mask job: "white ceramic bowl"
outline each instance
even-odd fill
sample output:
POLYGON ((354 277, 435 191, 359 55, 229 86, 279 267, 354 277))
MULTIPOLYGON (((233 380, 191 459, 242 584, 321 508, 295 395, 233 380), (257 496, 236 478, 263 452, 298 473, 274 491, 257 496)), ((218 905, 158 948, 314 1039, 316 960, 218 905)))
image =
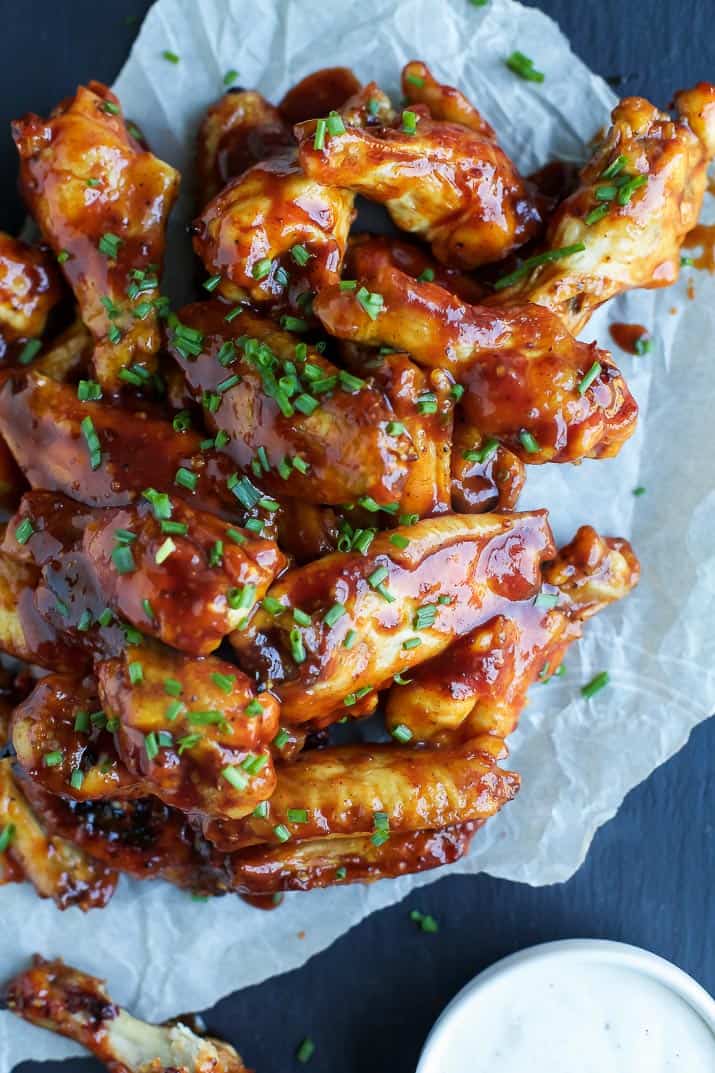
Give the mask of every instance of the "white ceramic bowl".
MULTIPOLYGON (((671 963, 643 949, 622 943, 600 940, 566 940, 535 946, 506 957, 477 976, 459 992, 440 1015, 425 1044, 415 1073, 470 1073, 482 1067, 475 1063, 475 1055, 488 1045, 491 1032, 506 1028, 507 1039, 510 1032, 511 996, 518 997, 520 989, 532 988, 542 969, 544 981, 574 971, 582 975, 584 984, 588 985, 590 972, 596 981, 608 980, 608 970, 628 970, 628 997, 633 991, 633 1009, 641 1012, 649 1010, 649 996, 654 984, 665 990, 665 1012, 672 995, 672 1005, 680 1011, 681 1036, 689 1034, 682 1031, 684 1002, 686 1021, 691 1019, 693 1034, 704 1041, 704 1062, 697 1069, 715 1069, 710 1063, 715 1052, 715 1000, 691 977, 671 963), (485 1024, 478 1021, 487 1009, 495 1016, 485 1024)), ((676 1060, 675 1064, 655 1064, 647 1068, 689 1070, 676 1060)), ((548 1068, 546 1064, 531 1066, 531 1073, 548 1068)), ((646 1066, 639 1064, 634 1070, 645 1070, 646 1066)), ((554 1038, 554 1052, 559 1042, 554 1038)), ((584 1036, 584 1048, 589 1045, 584 1036)))

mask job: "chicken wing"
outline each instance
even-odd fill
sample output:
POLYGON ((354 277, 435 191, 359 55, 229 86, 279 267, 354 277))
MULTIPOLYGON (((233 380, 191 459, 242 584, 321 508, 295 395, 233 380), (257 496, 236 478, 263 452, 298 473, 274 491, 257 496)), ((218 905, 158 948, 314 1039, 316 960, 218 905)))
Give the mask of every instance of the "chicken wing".
POLYGON ((32 347, 18 350, 18 354, 23 362, 32 360, 32 351, 43 334, 49 313, 59 301, 62 293, 58 272, 48 253, 0 231, 0 357, 7 360, 9 346, 19 340, 33 341, 32 347))
POLYGON ((280 846, 258 846, 229 856, 235 888, 256 895, 268 895, 285 890, 304 891, 345 883, 366 882, 412 874, 453 863, 466 853, 476 830, 482 825, 482 821, 472 821, 443 829, 396 833, 385 842, 370 835, 320 838, 300 842, 292 841, 280 846))
POLYGON ((682 240, 697 222, 707 181, 707 164, 715 155, 715 86, 702 82, 694 88, 675 95, 676 119, 641 98, 625 98, 614 108, 612 126, 596 146, 594 154, 581 173, 579 188, 561 204, 549 223, 546 238, 548 249, 582 246, 581 251, 531 267, 528 260, 510 276, 504 278, 495 303, 529 300, 555 311, 573 334, 581 330, 599 305, 627 289, 668 286, 678 278, 682 240))
POLYGON ((242 627, 255 601, 262 599, 270 583, 286 567, 286 559, 275 543, 224 523, 217 516, 196 511, 181 501, 149 487, 138 501, 125 507, 90 511, 62 495, 48 492, 27 493, 6 532, 2 549, 16 559, 27 561, 54 574, 61 572, 73 577, 80 571, 89 593, 84 625, 87 630, 97 626, 96 615, 108 607, 141 631, 192 655, 205 655, 217 648, 225 634, 242 627))
POLYGON ((361 84, 349 68, 341 67, 330 67, 320 69, 306 76, 286 93, 278 105, 278 109, 285 122, 292 125, 309 119, 326 115, 341 108, 348 99, 360 92, 361 84))
POLYGON ((456 642, 441 655, 411 672, 409 683, 391 688, 386 707, 387 727, 393 732, 399 727, 414 740, 453 748, 456 741, 469 741, 479 734, 491 734, 502 740, 514 730, 526 700, 527 690, 538 679, 544 681, 557 672, 565 651, 582 633, 582 621, 611 603, 624 597, 638 582, 639 565, 627 541, 601 537, 590 527, 581 527, 572 542, 560 550, 553 562, 542 568, 546 586, 537 600, 515 605, 508 615, 500 614, 456 642))
POLYGON ((239 176, 253 165, 283 153, 295 144, 292 132, 280 112, 256 91, 246 90, 229 90, 207 110, 198 132, 196 160, 196 183, 200 210, 216 196, 232 178, 239 176))
POLYGON ((90 858, 74 843, 56 834, 47 831, 23 793, 22 785, 13 775, 11 759, 1 759, 0 764, 0 829, 8 840, 7 852, 41 897, 52 899, 60 910, 75 906, 85 910, 103 907, 113 894, 118 876, 107 867, 90 858))
MULTIPOLYGON (((425 105, 415 105, 390 122, 386 115, 383 123, 355 125, 351 120, 351 101, 342 109, 349 122, 334 124, 331 132, 330 120, 311 120, 295 126, 301 168, 311 180, 349 190, 385 205, 397 227, 426 238, 438 260, 466 270, 499 259, 534 236, 542 226, 538 206, 512 164, 490 135, 456 123, 431 118, 425 105)), ((362 91, 361 102, 377 98, 371 86, 362 91)))
POLYGON ((5 987, 5 1003, 8 1009, 28 1022, 72 1039, 96 1056, 111 1073, 250 1073, 233 1047, 219 1040, 199 1036, 179 1020, 165 1025, 155 1025, 136 1019, 124 1009, 113 1003, 102 981, 56 960, 50 961, 35 955, 31 967, 13 978, 5 987))
POLYGON ((444 516, 376 535, 372 530, 358 540, 354 551, 334 554, 291 571, 269 590, 268 596, 245 630, 230 637, 243 667, 253 669, 273 685, 281 701, 281 718, 291 725, 312 721, 332 721, 355 712, 355 706, 400 674, 446 649, 453 641, 514 602, 534 597, 540 586, 540 563, 554 554, 552 539, 544 511, 512 515, 444 516))
POLYGON ((454 87, 437 82, 427 65, 419 61, 409 61, 403 69, 401 79, 402 93, 407 103, 425 105, 432 119, 461 125, 473 131, 489 141, 496 143, 496 135, 494 130, 464 94, 454 87))
POLYGON ((157 300, 166 220, 177 193, 179 173, 142 148, 127 130, 117 97, 101 83, 92 82, 60 105, 47 120, 31 114, 13 123, 13 136, 21 158, 21 191, 48 244, 62 261, 62 269, 77 297, 82 317, 95 338, 94 364, 99 382, 112 391, 120 387, 122 370, 135 363, 152 371, 160 341, 157 300))
POLYGON ((616 454, 635 429, 637 406, 608 352, 574 339, 552 312, 531 303, 499 309, 468 305, 432 282, 416 280, 393 265, 388 254, 372 244, 350 252, 358 277, 351 290, 344 284, 327 288, 316 297, 314 309, 328 331, 337 337, 376 346, 382 344, 408 351, 416 362, 428 368, 446 368, 464 390, 459 407, 466 422, 477 428, 482 436, 496 439, 526 463, 575 461, 585 457, 609 457, 616 454))
POLYGON ((270 492, 319 504, 343 504, 367 495, 381 504, 396 502, 407 473, 408 446, 386 431, 393 415, 383 394, 363 380, 347 375, 290 332, 278 330, 271 321, 248 312, 226 324, 226 307, 217 301, 186 306, 179 314, 180 328, 174 331, 170 349, 183 369, 193 396, 204 401, 207 423, 226 437, 225 450, 244 472, 253 473, 270 492), (186 356, 181 345, 181 328, 193 331, 200 342, 200 354, 186 356))
POLYGON ((499 509, 513 511, 525 482, 525 466, 521 459, 493 438, 483 436, 480 431, 458 419, 455 423, 451 454, 451 499, 452 509, 461 513, 477 513, 499 509))
POLYGON ((470 820, 486 820, 516 795, 519 787, 519 775, 499 769, 490 750, 494 741, 485 738, 451 751, 418 750, 394 745, 354 745, 307 751, 279 769, 276 787, 261 817, 248 816, 242 821, 205 827, 205 834, 219 849, 232 852, 257 843, 279 843, 291 838, 301 841, 332 836, 367 835, 381 830, 385 842, 392 834, 441 828, 470 820))
POLYGON ((338 280, 350 226, 354 217, 354 195, 350 191, 326 185, 303 173, 294 150, 256 164, 231 182, 208 203, 192 227, 194 249, 211 276, 218 276, 217 292, 232 301, 247 297, 256 302, 284 302, 298 309, 315 291, 338 280))

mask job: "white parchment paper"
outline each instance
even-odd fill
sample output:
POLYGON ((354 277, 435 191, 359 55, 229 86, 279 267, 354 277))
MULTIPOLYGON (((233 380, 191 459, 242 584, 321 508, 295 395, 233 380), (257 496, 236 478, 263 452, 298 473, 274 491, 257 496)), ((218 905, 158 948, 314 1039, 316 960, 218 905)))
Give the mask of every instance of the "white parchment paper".
MULTIPOLYGON (((582 522, 631 539, 643 563, 643 581, 633 595, 589 624, 583 641, 568 654, 566 676, 535 689, 512 745, 511 764, 524 776, 522 793, 476 839, 471 855, 451 871, 495 875, 538 885, 565 880, 580 866, 596 829, 613 815, 627 792, 685 743, 692 727, 715 708, 715 465, 713 362, 715 355, 715 278, 685 268, 695 285, 695 299, 687 299, 685 279, 668 291, 635 294, 611 304, 592 321, 585 334, 609 347, 608 321, 638 322, 652 328, 657 346, 647 357, 616 356, 641 406, 640 430, 614 461, 530 468, 523 507, 548 506, 558 540, 566 540, 582 522), (606 668, 613 683, 588 703, 581 698, 578 687, 606 668), (637 484, 648 490, 641 498, 631 495, 637 484)), ((616 98, 573 54, 552 20, 511 0, 493 0, 483 9, 460 0, 161 0, 151 10, 115 87, 127 113, 143 127, 155 152, 188 173, 196 125, 208 105, 221 93, 223 73, 235 67, 240 83, 276 100, 297 80, 322 65, 351 65, 364 81, 374 78, 397 98, 400 67, 411 58, 425 59, 440 78, 464 89, 498 130, 502 144, 525 173, 553 157, 582 159, 585 143, 606 121, 616 98), (518 47, 547 75, 540 86, 520 80, 504 67, 503 58, 518 47), (181 56, 176 66, 161 58, 164 48, 181 56)), ((63 958, 110 980, 113 996, 152 1020, 208 1006, 227 993, 299 965, 370 913, 444 874, 440 871, 412 878, 287 897, 281 911, 263 915, 230 896, 203 905, 162 883, 123 882, 108 909, 85 916, 73 909, 61 914, 26 886, 0 889, 0 975, 20 969, 34 951, 63 958)), ((0 1071, 25 1058, 59 1057, 78 1052, 72 1045, 0 1013, 0 1071)), ((186 271, 188 240, 178 219, 168 267, 176 298, 186 271)), ((712 198, 704 211, 714 218, 712 198)))

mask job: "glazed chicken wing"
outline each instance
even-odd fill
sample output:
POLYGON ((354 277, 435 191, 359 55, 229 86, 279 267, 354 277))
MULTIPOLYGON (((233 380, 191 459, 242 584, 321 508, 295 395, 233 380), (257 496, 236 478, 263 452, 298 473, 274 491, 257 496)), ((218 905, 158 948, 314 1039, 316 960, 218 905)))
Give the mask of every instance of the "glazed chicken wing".
POLYGON ((232 851, 257 843, 286 841, 286 834, 297 840, 367 834, 382 830, 385 842, 394 833, 442 828, 466 820, 486 820, 517 794, 520 778, 497 767, 487 738, 450 751, 417 750, 395 745, 358 745, 314 750, 299 755, 296 760, 279 768, 276 787, 267 806, 267 814, 224 825, 218 833, 211 824, 206 830, 207 837, 221 849, 232 851))
POLYGON ((304 77, 285 94, 278 106, 278 110, 286 122, 292 125, 309 119, 326 115, 341 108, 349 98, 360 92, 361 84, 349 68, 341 67, 330 67, 320 69, 304 77))
POLYGON ((7 842, 5 850, 24 876, 33 884, 39 896, 52 899, 61 910, 75 905, 84 910, 103 907, 113 894, 118 876, 107 867, 90 858, 75 844, 57 834, 48 832, 24 795, 22 783, 13 776, 11 759, 1 759, 0 764, 0 831, 7 842))
POLYGON ((382 344, 408 351, 418 364, 431 368, 446 368, 464 390, 459 407, 464 418, 484 436, 494 438, 527 463, 575 461, 584 457, 608 457, 616 454, 635 429, 637 406, 608 352, 574 339, 552 312, 531 303, 499 309, 468 305, 432 282, 415 280, 392 263, 389 253, 377 243, 365 244, 351 250, 351 266, 358 276, 351 290, 344 285, 328 287, 315 298, 314 309, 331 335, 376 346, 382 344))
POLYGON ((282 153, 294 144, 292 133, 279 111, 257 92, 248 90, 229 90, 207 110, 198 132, 196 162, 196 183, 198 192, 199 208, 203 207, 221 191, 232 178, 239 176, 251 166, 282 153))
POLYGON ((35 491, 26 495, 5 534, 3 549, 12 556, 50 572, 81 573, 88 591, 88 631, 96 626, 96 612, 108 608, 145 633, 190 654, 205 655, 217 648, 223 636, 243 625, 255 601, 261 599, 272 581, 286 565, 286 559, 275 543, 223 522, 216 516, 194 510, 183 502, 148 487, 136 502, 125 507, 91 511, 59 494, 35 491))
POLYGON ((386 718, 389 729, 405 728, 416 741, 454 747, 455 741, 469 741, 479 734, 491 734, 502 740, 515 729, 529 688, 537 678, 544 681, 557 672, 566 648, 582 635, 582 622, 611 603, 623 598, 638 583, 639 565, 627 541, 601 537, 590 527, 584 526, 542 571, 546 585, 540 598, 514 607, 508 615, 498 615, 452 645, 445 653, 413 670, 408 685, 393 685, 387 701, 386 718))
POLYGON ((199 1036, 180 1021, 165 1025, 153 1025, 137 1019, 112 1002, 103 981, 64 964, 61 960, 48 961, 36 955, 31 967, 18 975, 5 986, 6 1007, 25 1021, 72 1039, 95 1055, 111 1073, 250 1073, 233 1047, 219 1040, 199 1036))
POLYGON ((676 119, 641 98, 625 98, 614 108, 612 125, 582 172, 578 189, 560 205, 549 223, 546 238, 549 249, 584 246, 572 255, 538 265, 532 271, 517 269, 514 285, 503 288, 496 299, 497 303, 529 300, 553 310, 573 333, 580 331, 600 304, 628 289, 671 285, 679 274, 680 251, 684 238, 697 222, 707 181, 707 164, 715 155, 715 86, 702 82, 693 89, 675 94, 676 119))
MULTIPOLYGON (((396 226, 425 238, 439 261, 466 269, 500 259, 535 235, 542 225, 537 206, 514 167, 490 134, 452 122, 431 118, 425 105, 416 105, 389 123, 374 125, 334 124, 334 132, 313 120, 296 126, 300 163, 306 175, 317 182, 353 191, 385 205, 396 226)), ((370 99, 373 87, 366 87, 360 100, 370 99)), ((342 110, 350 117, 351 101, 342 110)))
POLYGON ((409 61, 402 70, 401 80, 402 93, 408 103, 425 105, 431 118, 463 126, 482 136, 487 140, 496 143, 496 135, 494 130, 464 94, 454 87, 439 83, 434 77, 427 65, 419 61, 409 61))
POLYGON ((216 292, 233 301, 248 297, 255 302, 278 301, 298 306, 315 291, 338 280, 350 226, 354 217, 354 195, 348 190, 326 185, 305 174, 298 163, 295 150, 256 164, 231 182, 210 201, 193 225, 193 246, 210 275, 220 277, 216 292))
POLYGON ((13 124, 13 136, 21 158, 21 191, 47 242, 62 261, 62 268, 77 297, 83 319, 95 338, 94 364, 99 382, 113 391, 121 384, 121 370, 134 363, 151 370, 161 341, 156 305, 166 220, 177 193, 179 173, 146 150, 128 133, 117 97, 101 83, 92 82, 59 106, 47 120, 31 114, 13 124))
POLYGON ((533 597, 540 587, 540 562, 553 554, 552 537, 543 511, 511 515, 443 516, 374 536, 373 531, 357 545, 365 550, 334 554, 285 574, 271 590, 245 630, 231 636, 242 666, 251 667, 274 685, 282 704, 281 718, 289 724, 340 719, 396 676, 446 649, 454 640, 512 603, 533 597))
POLYGON ((216 302, 196 303, 181 310, 171 343, 172 353, 180 363, 193 396, 204 401, 207 422, 225 438, 224 449, 244 472, 253 474, 271 494, 300 498, 315 504, 343 504, 367 495, 382 504, 396 501, 407 473, 408 446, 386 430, 393 416, 384 394, 363 380, 344 373, 293 334, 278 329, 271 321, 248 312, 226 324, 227 306, 216 302), (199 354, 186 354, 182 345, 182 331, 195 332, 199 354))
MULTIPOLYGON (((0 356, 7 359, 9 345, 19 340, 38 340, 43 335, 49 313, 61 298, 61 288, 58 273, 54 263, 47 253, 5 233, 0 231, 0 356)), ((23 361, 31 360, 31 349, 25 349, 23 361)), ((18 355, 24 353, 20 348, 18 355)))

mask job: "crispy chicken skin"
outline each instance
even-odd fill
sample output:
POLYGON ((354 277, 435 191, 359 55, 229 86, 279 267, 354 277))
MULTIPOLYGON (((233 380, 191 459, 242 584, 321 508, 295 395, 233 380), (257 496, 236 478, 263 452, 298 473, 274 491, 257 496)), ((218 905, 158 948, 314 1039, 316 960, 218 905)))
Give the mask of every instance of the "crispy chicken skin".
POLYGON ((40 897, 51 898, 60 909, 76 906, 84 910, 103 907, 113 894, 118 876, 106 866, 90 858, 73 842, 55 833, 49 833, 23 793, 23 783, 14 778, 11 759, 1 759, 0 764, 0 830, 12 829, 7 853, 26 879, 32 883, 40 897))
POLYGON ((483 436, 495 438, 529 464, 576 461, 584 457, 611 457, 634 432, 638 408, 611 356, 595 345, 576 341, 551 311, 530 303, 497 309, 465 303, 433 282, 416 280, 393 264, 388 251, 378 243, 366 243, 351 250, 351 266, 357 274, 357 288, 351 292, 332 285, 317 296, 313 307, 327 331, 339 338, 376 346, 382 344, 408 351, 417 363, 428 368, 446 368, 465 390, 458 408, 467 422, 477 428, 483 436), (383 296, 379 311, 368 312, 358 296, 364 291, 383 296), (579 386, 593 369, 595 373, 582 391, 579 386))
POLYGON ((254 302, 287 300, 290 294, 294 306, 299 296, 319 289, 338 280, 350 227, 354 217, 354 195, 350 191, 321 183, 301 170, 295 149, 256 164, 228 184, 206 206, 192 227, 194 248, 209 274, 222 277, 216 291, 232 301, 248 296, 254 302))
POLYGON ((47 252, 0 231, 0 356, 6 357, 8 345, 18 340, 38 339, 43 335, 49 313, 61 298, 61 286, 57 269, 47 252))
POLYGON ((252 166, 282 153, 295 144, 292 133, 279 111, 255 90, 228 91, 207 110, 198 132, 196 160, 196 181, 199 205, 201 209, 220 192, 230 180, 240 175, 252 166))
POLYGON ((211 400, 205 421, 230 436, 224 450, 245 473, 254 475, 271 494, 300 498, 315 504, 343 504, 369 494, 379 503, 396 502, 407 473, 408 446, 386 432, 393 415, 384 395, 371 384, 347 377, 313 348, 301 343, 300 337, 277 328, 269 319, 246 312, 227 325, 225 317, 227 307, 216 301, 186 306, 179 314, 180 323, 201 336, 201 354, 186 356, 175 333, 170 348, 183 370, 194 398, 211 400))
POLYGON ((451 751, 418 750, 403 746, 374 744, 336 747, 301 753, 295 761, 280 768, 266 817, 249 816, 237 823, 210 825, 205 834, 221 849, 232 851, 257 843, 280 843, 274 829, 282 824, 296 840, 374 833, 376 822, 393 833, 442 828, 465 820, 485 820, 515 796, 519 786, 519 777, 496 766, 489 739, 476 740, 451 751), (297 823, 292 818, 296 811, 301 815, 297 823))
POLYGON ((715 155, 715 86, 704 83, 675 95, 676 119, 641 98, 625 98, 613 109, 612 124, 580 176, 580 186, 561 204, 550 221, 546 236, 547 248, 556 249, 583 242, 585 250, 534 268, 526 279, 502 291, 496 298, 497 303, 529 300, 554 310, 573 334, 582 329, 598 306, 623 291, 643 287, 660 287, 670 285, 678 278, 681 246, 685 237, 697 222, 707 181, 707 164, 715 155))
POLYGON ((158 315, 150 300, 158 296, 158 272, 162 261, 166 220, 178 191, 179 173, 147 151, 129 134, 116 96, 101 83, 92 82, 60 105, 47 120, 31 114, 13 123, 13 136, 21 159, 20 189, 42 232, 55 254, 67 252, 62 268, 77 297, 82 317, 95 338, 94 363, 98 380, 109 389, 117 389, 121 369, 135 362, 153 370, 160 339, 158 315))
POLYGON ((250 1073, 233 1047, 219 1040, 200 1037, 180 1021, 165 1025, 153 1025, 137 1019, 112 1002, 103 981, 64 964, 61 960, 47 961, 36 954, 30 968, 14 977, 5 987, 5 1002, 8 1009, 28 1022, 72 1039, 96 1056, 111 1073, 250 1073))
POLYGON ((582 622, 613 602, 624 598, 639 580, 639 565, 627 541, 600 537, 592 528, 585 525, 542 571, 548 590, 559 598, 554 607, 528 601, 506 615, 498 615, 452 645, 445 653, 413 670, 408 684, 391 688, 385 711, 388 728, 407 727, 415 741, 454 748, 455 742, 468 741, 485 732, 502 739, 515 729, 530 686, 538 679, 544 682, 557 671, 567 647, 582 635, 582 622))
POLYGON ((517 601, 533 598, 540 585, 540 562, 554 554, 552 536, 543 512, 509 515, 443 516, 377 535, 363 556, 357 551, 333 554, 289 572, 269 590, 269 597, 287 609, 279 614, 259 608, 246 629, 231 636, 242 667, 251 667, 274 686, 282 704, 281 717, 288 725, 314 721, 331 722, 356 712, 353 706, 390 682, 391 678, 442 652, 456 639, 517 601), (337 603, 345 610, 335 621, 323 618, 337 603), (294 608, 310 616, 310 625, 297 625, 294 608), (402 549, 390 538, 396 535, 409 541, 402 549))
MULTIPOLYGON (((344 132, 317 138, 315 120, 296 125, 301 168, 310 179, 352 191, 385 205, 398 228, 425 237, 438 261, 465 269, 498 260, 531 238, 542 228, 538 207, 512 164, 490 134, 440 119, 432 119, 426 105, 416 104, 410 112, 414 130, 403 113, 390 122, 358 126, 349 121, 344 132)), ((360 101, 377 98, 371 85, 360 94, 360 101)), ((343 110, 350 118, 353 102, 347 102, 343 110)))
POLYGON ((218 647, 223 637, 244 624, 254 601, 262 599, 269 585, 288 563, 275 543, 226 524, 215 515, 196 511, 181 501, 147 488, 143 497, 128 506, 92 511, 57 493, 28 492, 7 528, 2 548, 15 558, 54 572, 60 566, 68 576, 80 570, 91 593, 89 606, 107 607, 143 632, 192 655, 206 655, 218 647), (16 534, 29 526, 31 535, 19 543, 16 534), (244 586, 251 595, 250 602, 241 599, 244 586))

